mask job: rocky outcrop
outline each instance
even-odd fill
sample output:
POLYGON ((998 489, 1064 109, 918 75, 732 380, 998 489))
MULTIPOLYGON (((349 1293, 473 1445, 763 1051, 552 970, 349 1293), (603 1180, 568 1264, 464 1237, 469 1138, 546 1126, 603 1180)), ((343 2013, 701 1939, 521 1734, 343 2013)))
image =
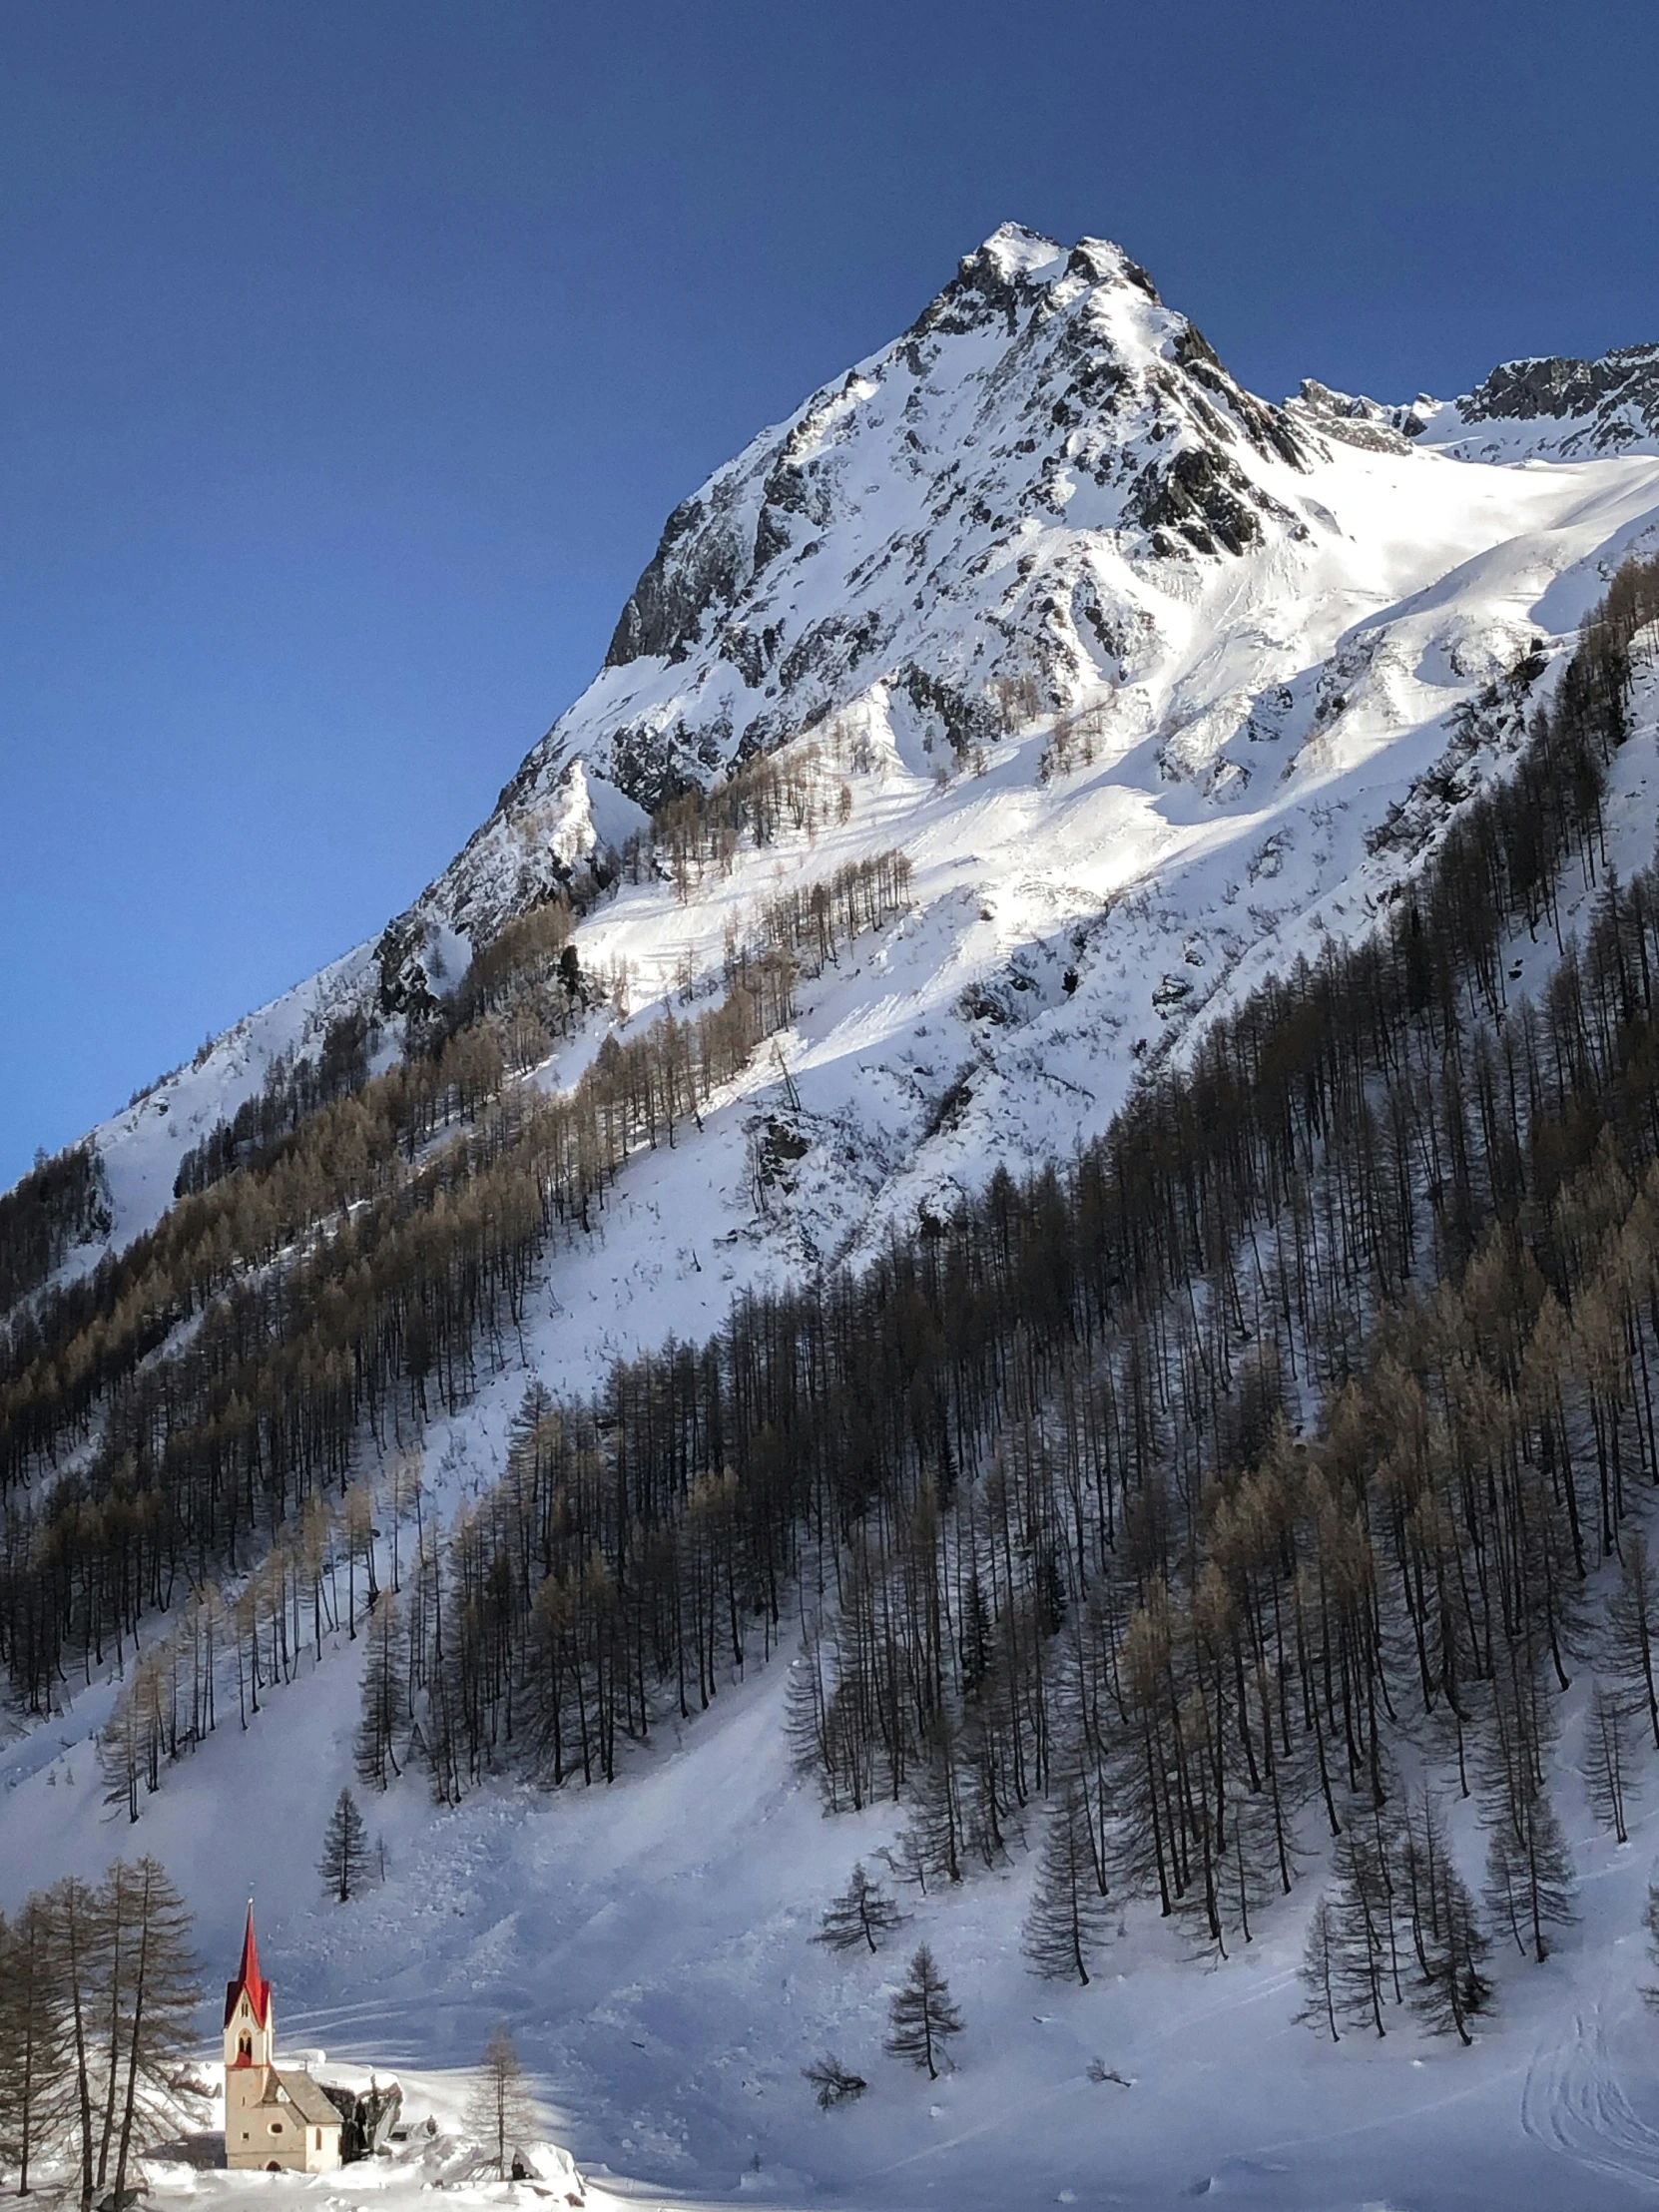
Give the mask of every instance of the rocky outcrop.
POLYGON ((482 830, 381 942, 384 1001, 418 1011, 433 983, 423 947, 452 932, 471 942, 560 887, 583 895, 605 880, 620 843, 665 802, 805 733, 831 731, 875 698, 907 701, 923 748, 976 754, 1035 718, 1090 708, 1182 627, 1208 565, 1270 560, 1335 523, 1329 509, 1302 491, 1309 471, 1343 444, 1401 457, 1417 445, 1471 458, 1619 451, 1659 422, 1659 347, 1632 347, 1598 362, 1509 363, 1462 401, 1389 406, 1309 380, 1283 408, 1247 392, 1194 323, 1165 304, 1149 275, 1112 242, 1086 238, 1070 248, 1008 224, 978 247, 904 332, 764 433, 675 510, 623 610, 598 679, 529 754, 482 830))
MULTIPOLYGON (((1627 451, 1645 439, 1659 439, 1659 343, 1619 348, 1594 361, 1549 355, 1499 365, 1475 391, 1456 402, 1464 424, 1515 423, 1562 426, 1578 457, 1627 451)), ((1564 439, 1560 451, 1568 457, 1564 439)))
POLYGON ((436 930, 474 939, 550 889, 603 878, 607 835, 750 756, 826 726, 878 692, 908 699, 920 726, 956 753, 993 744, 1022 717, 1078 705, 1125 640, 1147 632, 1140 576, 1170 564, 1236 560, 1307 528, 1284 495, 1314 448, 1294 415, 1244 391, 1194 324, 1165 305, 1147 273, 1111 242, 1086 238, 1070 249, 1011 224, 986 239, 898 340, 822 389, 676 508, 621 614, 599 678, 528 756, 482 830, 380 944, 386 999, 417 1011, 431 985, 420 948, 436 930), (576 763, 618 806, 575 822, 563 788, 576 763), (567 826, 549 837, 549 813, 567 826))

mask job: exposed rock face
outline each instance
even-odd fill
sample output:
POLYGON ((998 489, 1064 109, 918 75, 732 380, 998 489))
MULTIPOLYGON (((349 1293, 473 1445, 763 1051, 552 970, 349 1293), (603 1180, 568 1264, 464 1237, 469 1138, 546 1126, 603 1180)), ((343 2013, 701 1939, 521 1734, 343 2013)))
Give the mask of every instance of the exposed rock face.
POLYGON ((1511 462, 1530 460, 1583 461, 1659 450, 1659 344, 1645 343, 1617 349, 1596 360, 1544 355, 1500 364, 1471 392, 1450 403, 1419 399, 1412 410, 1417 424, 1399 423, 1408 436, 1460 460, 1511 462))
MULTIPOLYGON (((1287 403, 1287 413, 1325 435, 1366 450, 1401 453, 1408 451, 1410 440, 1422 434, 1424 418, 1415 407, 1387 406, 1366 397, 1342 392, 1313 379, 1304 379, 1295 398, 1287 403)), ((1416 405, 1431 409, 1435 403, 1423 397, 1416 405)))
POLYGON ((1146 632, 1138 580, 1163 566, 1227 560, 1307 527, 1285 496, 1314 451, 1307 427, 1242 389, 1188 319, 1163 305, 1149 276, 1112 243, 1086 239, 1069 251, 1018 226, 1005 226, 975 251, 905 332, 762 436, 675 510, 619 619, 600 677, 527 757, 483 830, 381 944, 385 1006, 419 1004, 422 944, 443 928, 470 938, 602 861, 602 847, 676 793, 825 723, 881 684, 905 698, 925 739, 956 751, 994 741, 1016 707, 1026 718, 1072 704, 1146 632), (588 808, 566 788, 580 759, 588 808))
MULTIPOLYGON (((1266 564, 1340 526, 1310 487, 1335 445, 1401 457, 1415 448, 1464 459, 1591 458, 1659 438, 1659 346, 1633 346, 1597 362, 1543 360, 1509 363, 1462 400, 1389 406, 1310 381, 1282 408, 1244 391, 1190 320, 1164 305, 1149 276, 1112 243, 1087 238, 1071 249, 1009 224, 976 249, 907 330, 759 437, 673 512, 618 621, 600 676, 525 759, 481 830, 377 948, 384 1010, 418 1010, 435 986, 431 971, 552 890, 603 884, 619 848, 664 802, 752 757, 894 700, 917 747, 942 759, 978 752, 1018 726, 1099 703, 1102 686, 1132 688, 1186 635, 1194 602, 1230 563, 1266 564)), ((1163 747, 1165 766, 1213 791, 1240 788, 1238 772, 1216 781, 1208 722, 1163 747)))
POLYGON ((1554 356, 1522 360, 1498 366, 1478 388, 1456 404, 1466 424, 1502 421, 1566 426, 1561 452, 1568 451, 1566 439, 1583 454, 1619 452, 1659 435, 1659 343, 1620 348, 1595 361, 1554 356))

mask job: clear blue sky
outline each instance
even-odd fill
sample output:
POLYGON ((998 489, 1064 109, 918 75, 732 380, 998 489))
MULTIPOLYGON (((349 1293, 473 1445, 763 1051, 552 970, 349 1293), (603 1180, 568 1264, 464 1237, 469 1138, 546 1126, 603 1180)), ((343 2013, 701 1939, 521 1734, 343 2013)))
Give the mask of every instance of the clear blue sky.
POLYGON ((562 0, 0 0, 0 1184, 105 1114, 210 1033, 372 931, 448 859, 533 740, 586 682, 668 509, 758 428, 906 323, 967 251, 1002 220, 1119 238, 1250 384, 1277 397, 1305 373, 1390 397, 1464 388, 1501 357, 1659 337, 1659 202, 1652 167, 1659 11, 1650 0, 1439 0, 1362 9, 1279 0, 973 0, 568 5, 562 0))

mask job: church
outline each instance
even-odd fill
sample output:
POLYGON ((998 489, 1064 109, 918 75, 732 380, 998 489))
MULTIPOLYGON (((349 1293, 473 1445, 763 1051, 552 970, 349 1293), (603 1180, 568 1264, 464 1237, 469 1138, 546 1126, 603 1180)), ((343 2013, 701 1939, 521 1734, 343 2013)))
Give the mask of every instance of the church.
POLYGON ((231 2168, 315 2173, 340 2167, 342 2115, 323 2090, 304 2070, 278 2070, 275 2062, 275 2023, 272 1985, 261 1973, 253 1909, 250 1904, 239 1974, 227 1986, 224 2031, 226 2165, 231 2168))

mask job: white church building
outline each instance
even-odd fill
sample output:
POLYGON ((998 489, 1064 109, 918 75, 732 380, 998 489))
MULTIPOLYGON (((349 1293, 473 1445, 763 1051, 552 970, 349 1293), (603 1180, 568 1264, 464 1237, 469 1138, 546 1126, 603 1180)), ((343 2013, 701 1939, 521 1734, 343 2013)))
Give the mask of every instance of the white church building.
POLYGON ((275 2062, 275 2021, 272 1985, 261 1974, 253 1910, 250 1906, 238 1977, 227 1985, 224 2031, 226 2165, 230 2168, 316 2173, 340 2167, 342 2115, 305 2070, 278 2070, 275 2062))

